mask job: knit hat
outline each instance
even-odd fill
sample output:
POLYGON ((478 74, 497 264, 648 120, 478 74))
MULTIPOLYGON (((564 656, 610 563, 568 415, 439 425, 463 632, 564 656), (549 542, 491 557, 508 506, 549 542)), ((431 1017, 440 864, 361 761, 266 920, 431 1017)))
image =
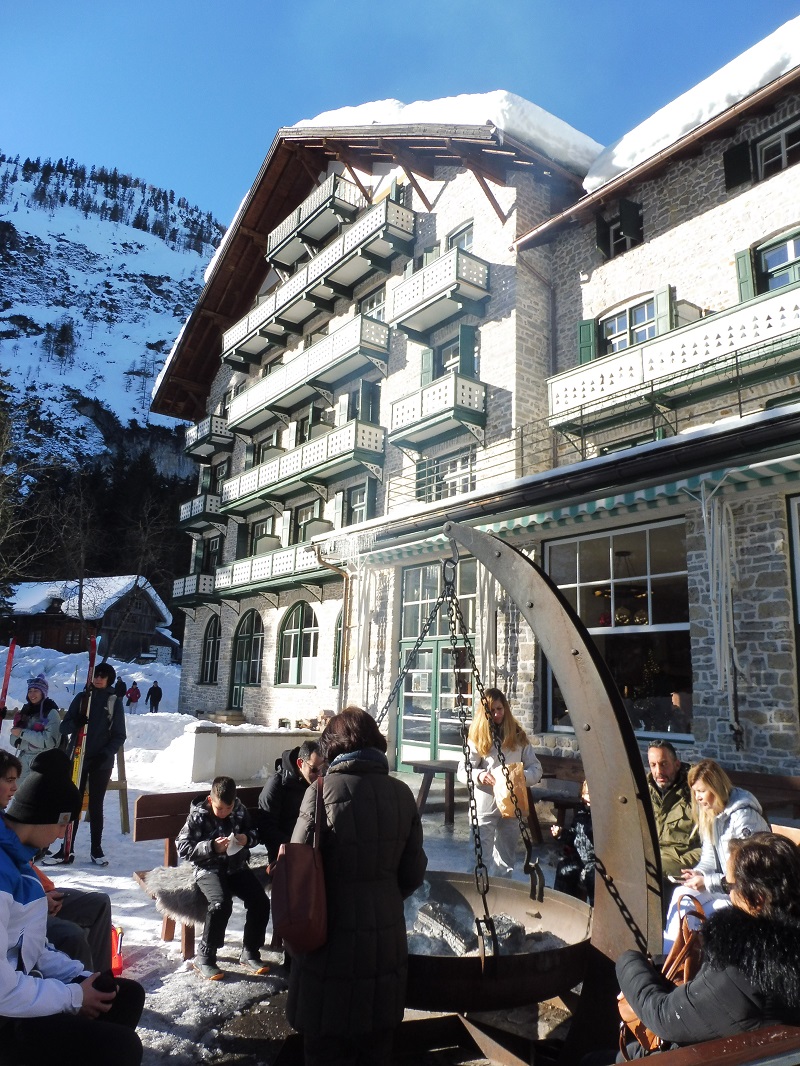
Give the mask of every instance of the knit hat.
POLYGON ((80 812, 81 800, 79 790, 71 779, 71 764, 66 754, 57 748, 52 748, 39 753, 32 761, 29 773, 25 776, 4 816, 7 820, 33 825, 66 825, 80 812))
POLYGON ((49 684, 44 675, 42 673, 36 677, 28 680, 27 685, 28 692, 32 689, 40 691, 45 699, 48 695, 49 689, 49 684))

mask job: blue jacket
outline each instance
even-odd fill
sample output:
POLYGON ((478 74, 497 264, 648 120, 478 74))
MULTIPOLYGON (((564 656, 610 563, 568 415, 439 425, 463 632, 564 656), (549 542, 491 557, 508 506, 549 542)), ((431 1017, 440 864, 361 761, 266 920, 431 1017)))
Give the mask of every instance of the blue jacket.
POLYGON ((83 1002, 82 985, 70 983, 74 978, 89 974, 81 963, 54 949, 46 940, 48 905, 43 886, 29 864, 36 850, 23 844, 0 816, 0 1017, 21 1018, 50 1016, 59 1013, 77 1013, 83 1002))

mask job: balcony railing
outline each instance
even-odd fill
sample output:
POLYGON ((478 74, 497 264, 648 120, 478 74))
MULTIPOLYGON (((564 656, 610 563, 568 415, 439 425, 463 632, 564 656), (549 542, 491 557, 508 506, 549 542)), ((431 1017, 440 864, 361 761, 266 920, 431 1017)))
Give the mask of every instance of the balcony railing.
POLYGON ((213 599, 215 579, 213 574, 199 573, 176 579, 173 583, 173 602, 196 603, 206 599, 213 599))
POLYGON ((577 417, 603 419, 619 406, 629 408, 640 396, 643 407, 650 406, 654 391, 663 396, 676 397, 697 387, 708 378, 717 377, 722 388, 735 377, 744 379, 759 372, 767 359, 775 367, 787 349, 797 350, 793 337, 800 329, 800 282, 717 313, 644 343, 581 365, 548 380, 550 423, 554 426, 573 421, 577 417))
POLYGON ((251 432, 270 420, 270 406, 292 407, 315 394, 318 384, 332 391, 338 383, 348 378, 358 371, 376 364, 385 373, 389 347, 389 327, 384 323, 362 316, 358 316, 353 320, 296 355, 266 377, 232 398, 228 418, 229 427, 251 432))
POLYGON ((185 530, 201 530, 222 520, 220 514, 221 499, 219 495, 204 493, 180 505, 179 526, 185 530))
POLYGON ((270 294, 255 308, 223 335, 223 358, 227 359, 241 352, 245 358, 255 359, 272 344, 284 341, 292 332, 301 332, 301 324, 324 307, 331 307, 337 297, 350 292, 357 283, 376 269, 389 268, 391 260, 397 253, 410 251, 414 230, 415 213, 387 199, 363 213, 349 228, 270 294))
POLYGON ((406 331, 424 334, 466 310, 481 314, 480 303, 489 297, 489 264, 460 248, 454 248, 414 274, 393 291, 391 321, 406 331))
POLYGON ((286 585, 298 580, 307 579, 310 574, 316 572, 321 576, 333 576, 329 569, 321 566, 314 551, 304 545, 294 545, 236 561, 217 569, 214 584, 217 595, 233 594, 238 590, 244 590, 256 585, 286 585))
POLYGON ((207 459, 217 452, 222 451, 230 451, 233 446, 233 434, 229 431, 226 419, 219 416, 209 416, 199 422, 186 428, 184 450, 186 454, 201 460, 207 459))
POLYGON ((334 173, 278 226, 268 236, 267 259, 287 268, 308 253, 310 245, 321 242, 332 233, 341 222, 354 216, 358 210, 366 205, 365 197, 356 185, 334 173))
POLYGON ((391 404, 390 443, 415 448, 444 438, 466 428, 482 443, 486 417, 486 386, 481 382, 452 371, 391 404))
POLYGON ((357 420, 353 420, 300 446, 225 481, 222 490, 222 510, 240 513, 258 509, 264 499, 280 499, 310 478, 322 482, 337 480, 356 467, 364 466, 377 475, 383 465, 385 432, 382 427, 357 420))

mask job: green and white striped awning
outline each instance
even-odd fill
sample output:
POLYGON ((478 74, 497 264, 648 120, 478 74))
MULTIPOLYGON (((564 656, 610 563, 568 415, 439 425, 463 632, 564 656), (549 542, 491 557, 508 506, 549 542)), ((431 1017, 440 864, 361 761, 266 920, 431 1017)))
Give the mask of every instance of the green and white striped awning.
MULTIPOLYGON (((745 466, 719 469, 686 478, 540 511, 534 511, 474 524, 477 530, 509 539, 530 535, 535 529, 544 532, 587 524, 620 515, 639 515, 664 509, 683 500, 687 503, 701 492, 702 485, 708 492, 717 488, 726 495, 790 484, 800 481, 800 455, 745 466)), ((440 555, 449 549, 449 543, 443 533, 435 533, 417 540, 376 548, 365 554, 365 561, 372 565, 403 563, 407 559, 440 555)))

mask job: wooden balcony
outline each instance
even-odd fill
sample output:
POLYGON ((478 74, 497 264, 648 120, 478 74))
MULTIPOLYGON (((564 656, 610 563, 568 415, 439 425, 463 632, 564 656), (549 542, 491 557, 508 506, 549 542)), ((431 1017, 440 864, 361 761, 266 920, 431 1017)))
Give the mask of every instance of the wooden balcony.
POLYGON ((188 500, 180 506, 179 519, 179 527, 185 531, 201 531, 228 520, 220 514, 221 496, 205 493, 188 500))
POLYGON ((209 416, 199 422, 186 428, 185 434, 184 453, 202 462, 208 462, 217 452, 228 452, 232 450, 234 441, 233 434, 229 429, 225 418, 218 416, 209 416))
POLYGON ((331 174, 326 181, 304 200, 302 204, 268 235, 267 260, 281 267, 289 269, 300 259, 312 256, 339 226, 352 220, 360 209, 366 206, 366 200, 357 186, 339 175, 331 174))
POLYGON ((306 545, 301 544, 281 548, 233 562, 217 569, 214 584, 217 598, 232 599, 251 594, 255 589, 290 587, 314 581, 331 580, 336 577, 335 573, 320 564, 314 551, 306 545))
POLYGON ((721 311, 646 342, 578 366, 548 380, 550 426, 563 426, 580 422, 584 427, 612 420, 618 411, 650 411, 655 403, 665 406, 704 394, 719 394, 741 383, 775 377, 796 367, 800 361, 800 282, 721 311))
POLYGON ((340 479, 359 467, 363 467, 376 477, 381 477, 384 458, 384 428, 370 423, 352 420, 340 427, 330 430, 300 446, 225 481, 222 488, 222 512, 244 515, 263 507, 265 502, 274 501, 279 505, 287 496, 298 491, 305 483, 324 488, 330 483, 340 479))
POLYGON ((229 362, 259 362, 269 347, 285 344, 291 335, 303 333, 303 325, 309 318, 325 310, 332 312, 336 297, 350 297, 355 286, 376 270, 389 271, 393 259, 399 254, 410 254, 413 243, 415 216, 413 212, 387 199, 366 211, 343 233, 268 295, 249 314, 223 334, 223 359, 229 362))
POLYGON ((375 366, 385 375, 389 348, 389 327, 384 323, 362 316, 358 316, 339 329, 298 353, 267 376, 232 398, 227 423, 233 429, 252 433, 272 420, 272 408, 286 409, 295 406, 317 394, 325 395, 332 405, 334 390, 339 383, 375 366))
POLYGON ((172 603, 176 606, 182 606, 186 607, 195 606, 216 599, 214 590, 215 578, 213 574, 197 573, 173 581, 172 603))
POLYGON ((392 309, 390 321, 411 336, 424 341, 430 332, 453 318, 465 312, 481 315, 483 311, 482 304, 489 296, 489 264, 460 248, 454 248, 414 274, 395 289, 392 295, 392 309))
POLYGON ((454 372, 450 372, 392 404, 389 443, 417 450, 443 440, 466 429, 483 445, 486 419, 486 386, 481 382, 454 372))

